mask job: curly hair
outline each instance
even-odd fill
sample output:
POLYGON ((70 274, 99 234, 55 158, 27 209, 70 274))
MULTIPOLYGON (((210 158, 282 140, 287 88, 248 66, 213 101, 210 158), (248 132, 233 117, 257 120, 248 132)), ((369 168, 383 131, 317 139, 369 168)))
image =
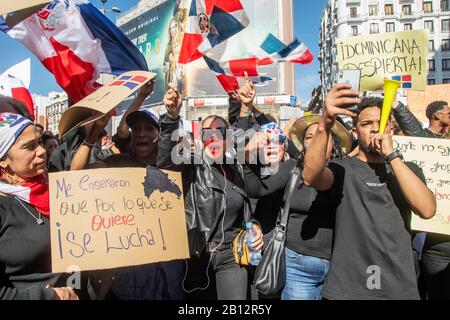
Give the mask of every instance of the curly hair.
POLYGON ((357 124, 359 119, 359 114, 364 110, 367 108, 372 107, 376 107, 380 109, 381 111, 383 104, 383 98, 375 97, 366 97, 362 98, 361 103, 357 105, 357 110, 354 112, 358 115, 353 119, 353 125, 355 128, 357 124))

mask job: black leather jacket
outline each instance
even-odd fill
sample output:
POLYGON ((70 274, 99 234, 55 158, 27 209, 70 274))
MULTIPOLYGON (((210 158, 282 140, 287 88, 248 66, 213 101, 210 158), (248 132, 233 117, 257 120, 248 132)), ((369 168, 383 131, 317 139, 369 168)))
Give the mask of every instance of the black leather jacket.
POLYGON ((403 104, 400 101, 398 107, 393 109, 393 114, 400 128, 401 128, 405 135, 410 136, 422 137, 433 138, 440 138, 428 129, 424 129, 421 124, 410 110, 403 104))
MULTIPOLYGON (((216 168, 205 163, 202 159, 196 158, 194 162, 194 157, 185 160, 198 164, 185 164, 175 165, 172 161, 171 154, 176 150, 178 141, 171 141, 172 133, 179 128, 179 118, 174 120, 164 115, 160 121, 160 134, 158 148, 158 167, 165 169, 181 171, 182 175, 185 210, 189 244, 191 255, 199 256, 205 247, 207 242, 211 240, 224 212, 225 198, 224 194, 225 184, 224 178, 216 168)), ((241 194, 244 198, 244 211, 242 214, 242 224, 244 227, 244 221, 251 221, 251 211, 250 202, 244 186, 243 175, 243 168, 238 164, 231 164, 232 177, 226 178, 233 183, 233 190, 241 194)))

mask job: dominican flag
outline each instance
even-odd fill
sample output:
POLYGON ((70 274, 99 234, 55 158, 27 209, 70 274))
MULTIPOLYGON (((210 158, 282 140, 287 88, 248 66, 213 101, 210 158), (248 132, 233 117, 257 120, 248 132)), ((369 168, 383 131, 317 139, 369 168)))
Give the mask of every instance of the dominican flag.
POLYGON ((73 102, 77 102, 93 92, 99 86, 96 82, 101 73, 120 75, 127 71, 140 70, 148 70, 145 59, 140 52, 123 33, 104 15, 96 8, 86 0, 55 0, 33 15, 9 30, 1 17, 0 24, 2 28, 9 36, 22 42, 43 64, 55 77, 57 82, 67 93, 73 102))
POLYGON ((398 75, 396 76, 392 76, 392 80, 400 81, 402 84, 401 88, 404 89, 411 89, 412 87, 412 76, 410 75, 404 75, 402 76, 398 75))
POLYGON ((0 95, 11 97, 17 100, 22 102, 26 107, 28 111, 34 120, 34 106, 31 94, 30 93, 24 83, 19 79, 9 74, 2 74, 0 77, 0 95))
POLYGON ((186 64, 203 57, 206 52, 241 31, 248 26, 249 20, 240 1, 238 0, 192 0, 189 12, 187 27, 186 31, 184 35, 179 60, 179 64, 186 64))
POLYGON ((296 39, 290 44, 286 45, 271 33, 268 36, 255 54, 259 60, 258 65, 267 65, 279 62, 287 62, 305 64, 310 64, 313 60, 313 55, 309 50, 303 43, 296 39))
POLYGON ((225 91, 228 93, 239 89, 239 85, 237 77, 244 77, 244 74, 246 71, 251 81, 256 84, 262 84, 272 80, 274 80, 270 77, 261 76, 258 72, 257 67, 257 59, 253 58, 241 59, 228 61, 221 64, 214 60, 204 55, 204 60, 210 69, 215 73, 218 80, 221 84, 225 91))
POLYGON ((114 82, 109 85, 112 86, 123 86, 128 88, 131 90, 135 89, 137 87, 143 83, 147 81, 148 78, 143 76, 122 76, 114 81, 114 82))

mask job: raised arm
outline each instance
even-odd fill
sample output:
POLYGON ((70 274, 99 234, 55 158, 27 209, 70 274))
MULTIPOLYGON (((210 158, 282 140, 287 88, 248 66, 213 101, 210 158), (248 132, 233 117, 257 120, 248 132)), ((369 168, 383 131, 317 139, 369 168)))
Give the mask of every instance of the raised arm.
MULTIPOLYGON (((390 161, 390 165, 405 199, 413 212, 422 218, 429 219, 435 215, 436 209, 436 200, 432 192, 427 187, 423 181, 398 157, 390 161)), ((385 134, 378 134, 371 140, 370 147, 376 151, 385 158, 394 152, 393 142, 391 134, 387 133, 385 134)))
POLYGON ((392 108, 394 117, 402 131, 403 131, 405 135, 410 136, 424 137, 428 137, 427 133, 423 128, 421 124, 414 115, 405 105, 400 102, 394 101, 392 108))
POLYGON ((90 165, 89 164, 89 159, 91 151, 97 140, 100 134, 103 130, 109 121, 111 117, 110 112, 95 122, 90 132, 76 152, 72 160, 70 171, 82 170, 88 168, 103 168, 107 166, 101 161, 98 161, 90 165))
POLYGON ((334 176, 331 170, 326 167, 327 158, 326 156, 328 143, 332 128, 338 115, 343 115, 353 117, 357 115, 346 109, 346 107, 360 103, 359 93, 351 90, 351 86, 346 84, 336 84, 330 91, 325 98, 324 108, 322 116, 319 123, 318 128, 311 143, 306 151, 303 174, 304 185, 313 187, 319 191, 324 191, 328 190, 332 187, 334 180, 334 176))
POLYGON ((160 126, 160 135, 158 143, 158 149, 157 166, 163 168, 168 168, 175 165, 172 158, 172 151, 177 150, 178 139, 173 139, 173 133, 179 128, 180 116, 179 116, 182 105, 182 97, 173 84, 169 83, 167 92, 164 97, 164 104, 167 110, 167 113, 161 117, 160 126))
POLYGON ((117 132, 119 138, 124 139, 128 139, 129 135, 129 127, 126 121, 127 116, 131 113, 139 110, 145 100, 153 91, 155 80, 150 80, 146 85, 141 88, 137 97, 129 107, 123 115, 119 124, 117 132))

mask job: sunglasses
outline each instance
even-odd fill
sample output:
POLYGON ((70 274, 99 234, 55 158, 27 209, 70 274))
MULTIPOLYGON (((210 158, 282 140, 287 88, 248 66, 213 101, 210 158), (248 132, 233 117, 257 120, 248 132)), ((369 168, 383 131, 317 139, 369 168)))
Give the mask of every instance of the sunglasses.
POLYGON ((219 140, 224 140, 226 137, 227 132, 227 128, 223 127, 218 127, 220 128, 203 128, 201 129, 202 135, 202 141, 206 141, 211 140, 211 139, 214 135, 219 140))

